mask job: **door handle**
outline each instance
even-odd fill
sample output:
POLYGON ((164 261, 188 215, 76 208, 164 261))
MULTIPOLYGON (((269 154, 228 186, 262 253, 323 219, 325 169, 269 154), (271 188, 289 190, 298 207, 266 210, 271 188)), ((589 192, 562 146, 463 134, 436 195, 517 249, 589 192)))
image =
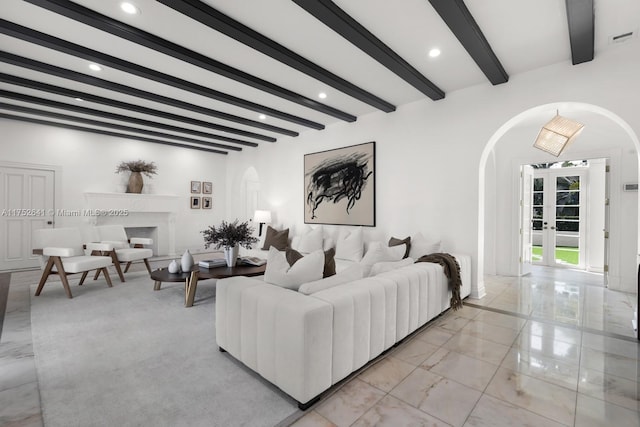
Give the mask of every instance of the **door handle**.
POLYGON ((543 229, 548 229, 548 227, 546 226, 544 226, 543 229))
POLYGON ((553 230, 554 230, 557 228, 554 226, 549 227, 553 230))
POLYGON ((47 221, 47 225, 52 225, 53 223, 53 221, 47 221))

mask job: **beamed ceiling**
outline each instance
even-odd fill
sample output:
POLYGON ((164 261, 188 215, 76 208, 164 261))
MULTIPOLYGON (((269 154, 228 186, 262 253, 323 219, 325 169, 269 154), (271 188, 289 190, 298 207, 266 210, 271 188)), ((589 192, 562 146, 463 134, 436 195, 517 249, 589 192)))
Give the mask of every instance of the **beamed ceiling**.
POLYGON ((146 141, 221 154, 248 149, 306 132, 320 132, 328 125, 338 122, 354 122, 362 115, 377 111, 392 114, 400 105, 424 99, 436 103, 452 91, 479 84, 509 85, 509 76, 563 61, 579 64, 593 60, 604 49, 613 48, 617 42, 636 36, 640 11, 638 0, 278 0, 131 0, 140 13, 124 14, 118 0, 2 0, 0 10, 0 117, 146 141), (432 58, 428 52, 437 47, 442 55, 432 58), (614 37, 631 32, 635 34, 613 41, 614 37), (100 71, 90 70, 89 64, 100 65, 100 71))

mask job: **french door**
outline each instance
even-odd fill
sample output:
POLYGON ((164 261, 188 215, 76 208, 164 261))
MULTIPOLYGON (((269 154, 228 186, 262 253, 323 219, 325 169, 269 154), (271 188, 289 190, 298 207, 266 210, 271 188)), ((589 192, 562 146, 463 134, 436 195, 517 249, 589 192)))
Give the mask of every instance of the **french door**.
POLYGON ((586 179, 587 175, 585 169, 571 168, 570 170, 564 169, 549 169, 537 171, 534 177, 534 185, 532 210, 534 241, 532 251, 532 259, 534 263, 555 267, 562 267, 585 268, 585 245, 586 179))

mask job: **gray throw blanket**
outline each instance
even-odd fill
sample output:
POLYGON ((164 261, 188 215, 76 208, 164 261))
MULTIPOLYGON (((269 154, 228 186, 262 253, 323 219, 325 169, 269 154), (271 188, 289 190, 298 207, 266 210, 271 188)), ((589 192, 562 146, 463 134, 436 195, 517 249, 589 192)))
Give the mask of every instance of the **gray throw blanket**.
POLYGON ((443 267, 445 275, 449 280, 449 284, 452 290, 452 296, 450 302, 451 307, 455 310, 457 310, 463 307, 460 291, 461 285, 462 287, 460 272, 460 267, 455 257, 447 253, 432 253, 434 254, 425 255, 419 258, 416 262, 428 262, 440 264, 443 267))

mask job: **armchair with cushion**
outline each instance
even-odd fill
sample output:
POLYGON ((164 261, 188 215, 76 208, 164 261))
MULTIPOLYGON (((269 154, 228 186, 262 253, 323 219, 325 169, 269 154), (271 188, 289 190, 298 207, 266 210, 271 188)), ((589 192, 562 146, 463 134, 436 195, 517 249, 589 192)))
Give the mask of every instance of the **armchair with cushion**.
POLYGON ((127 272, 132 262, 142 260, 146 267, 148 272, 151 273, 151 269, 148 260, 153 254, 153 250, 142 246, 153 244, 153 239, 145 238, 133 238, 129 239, 126 234, 124 227, 120 225, 105 225, 96 227, 98 239, 101 243, 112 245, 113 249, 103 253, 110 256, 122 283, 125 282, 124 275, 120 263, 127 262, 124 272, 127 272))
POLYGON ((43 273, 34 296, 39 296, 49 275, 57 274, 60 278, 68 298, 73 298, 67 277, 68 274, 83 273, 78 285, 82 285, 89 271, 94 270, 103 272, 108 286, 112 285, 107 268, 112 262, 110 257, 104 256, 91 256, 85 255, 85 249, 92 251, 100 251, 108 249, 108 245, 93 243, 83 245, 82 234, 78 228, 58 228, 54 229, 42 229, 34 230, 34 254, 41 255, 41 265, 43 273))

